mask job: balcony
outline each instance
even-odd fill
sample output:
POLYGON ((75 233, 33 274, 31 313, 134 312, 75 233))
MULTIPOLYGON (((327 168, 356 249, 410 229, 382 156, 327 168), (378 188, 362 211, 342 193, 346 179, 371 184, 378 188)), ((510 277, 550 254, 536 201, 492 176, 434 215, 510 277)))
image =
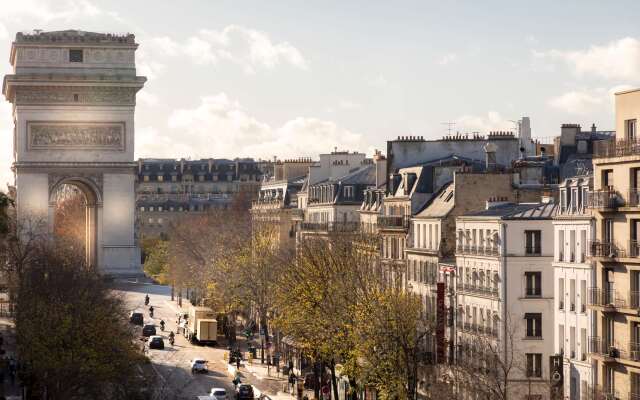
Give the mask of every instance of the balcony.
POLYGON ((393 229, 408 230, 409 226, 409 216, 378 216, 377 221, 378 227, 382 229, 393 229))
POLYGON ((602 358, 604 362, 609 362, 613 361, 620 356, 619 350, 611 345, 608 340, 602 340, 602 338, 597 336, 591 336, 588 338, 589 346, 589 353, 602 358))
POLYGON ((483 296, 498 297, 498 288, 492 287, 481 286, 474 284, 469 283, 463 284, 457 284, 457 290, 462 293, 482 295, 483 296))
POLYGON ((359 230, 360 226, 359 222, 302 222, 300 225, 302 231, 321 232, 354 232, 359 230))
POLYGON ((587 192, 587 201, 586 203, 588 208, 602 210, 611 209, 615 209, 618 204, 618 200, 616 192, 613 190, 607 189, 605 190, 591 191, 587 192))
POLYGON ((640 256, 640 241, 636 240, 632 240, 630 241, 629 242, 628 253, 629 257, 634 258, 639 258, 640 256))
POLYGON ((640 155, 640 141, 636 140, 619 140, 611 139, 613 140, 599 141, 594 142, 594 147, 593 158, 606 158, 627 156, 634 155, 640 155))
POLYGON ((636 362, 640 362, 640 343, 636 342, 629 342, 628 345, 628 350, 625 355, 628 360, 636 362))
POLYGON ((640 205, 640 189, 634 188, 636 189, 630 189, 628 193, 626 204, 627 207, 639 207, 640 205))
POLYGON ((499 251, 497 247, 489 247, 469 245, 458 245, 456 249, 456 253, 462 255, 470 255, 493 256, 499 256, 499 251))
POLYGON ((625 251, 620 249, 614 244, 611 242, 602 242, 598 240, 593 241, 589 241, 590 256, 595 257, 602 258, 608 260, 625 257, 625 251))
POLYGON ((587 290, 589 290, 589 306, 595 307, 599 307, 603 308, 603 311, 615 311, 616 308, 626 308, 626 301, 619 296, 618 292, 612 289, 603 289, 592 287, 587 290))

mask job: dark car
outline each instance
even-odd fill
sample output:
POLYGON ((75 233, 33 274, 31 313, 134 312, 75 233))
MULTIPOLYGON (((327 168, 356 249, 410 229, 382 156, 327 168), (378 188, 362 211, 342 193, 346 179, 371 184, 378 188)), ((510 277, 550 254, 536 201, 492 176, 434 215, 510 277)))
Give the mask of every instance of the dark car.
POLYGON ((148 325, 144 325, 142 329, 142 334, 143 336, 148 337, 156 335, 156 330, 155 325, 147 324, 148 325))
POLYGON ((151 336, 149 340, 149 344, 148 344, 150 349, 164 349, 164 342, 162 337, 160 336, 151 336))
POLYGON ((138 312, 131 312, 130 315, 130 319, 129 317, 130 323, 132 323, 133 324, 142 326, 144 323, 144 317, 142 313, 138 312))
POLYGON ((237 400, 253 400, 254 398, 254 393, 253 388, 251 385, 247 384, 242 384, 238 387, 237 392, 237 397, 236 395, 237 400))

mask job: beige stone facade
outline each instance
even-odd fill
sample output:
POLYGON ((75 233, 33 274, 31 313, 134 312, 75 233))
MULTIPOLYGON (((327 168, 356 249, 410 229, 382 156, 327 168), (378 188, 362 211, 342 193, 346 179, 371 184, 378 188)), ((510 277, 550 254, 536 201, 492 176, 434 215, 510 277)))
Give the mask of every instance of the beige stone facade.
POLYGON ((638 311, 640 307, 640 253, 638 243, 638 228, 640 224, 640 205, 637 186, 640 181, 640 147, 636 130, 640 112, 640 90, 616 93, 616 139, 597 147, 594 156, 594 190, 588 194, 588 205, 595 213, 596 240, 590 244, 591 259, 595 264, 595 286, 589 290, 589 307, 595 311, 594 335, 589 338, 590 352, 595 363, 593 372, 599 392, 613 398, 640 399, 640 319, 638 311))

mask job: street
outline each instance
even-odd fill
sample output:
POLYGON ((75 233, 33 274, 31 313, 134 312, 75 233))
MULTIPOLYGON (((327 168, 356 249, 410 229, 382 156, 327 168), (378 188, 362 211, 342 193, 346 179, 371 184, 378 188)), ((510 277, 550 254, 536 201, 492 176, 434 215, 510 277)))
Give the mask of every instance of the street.
MULTIPOLYGON (((152 323, 156 326, 157 334, 164 337, 165 345, 165 350, 148 350, 152 368, 159 377, 160 386, 154 389, 160 399, 194 399, 198 396, 208 395, 213 387, 225 388, 229 394, 234 394, 234 388, 232 380, 227 371, 227 363, 224 359, 224 355, 227 351, 224 344, 214 347, 207 347, 190 344, 182 335, 177 333, 177 318, 176 314, 179 310, 177 303, 170 300, 170 287, 129 281, 117 281, 116 290, 125 296, 125 300, 129 309, 143 312, 146 324, 152 323), (208 361, 209 372, 205 374, 191 374, 190 367, 190 359, 201 357, 208 361), (150 318, 148 308, 144 304, 144 297, 148 294, 150 298, 150 303, 154 308, 154 318, 150 318), (171 330, 175 333, 175 343, 173 347, 169 344, 168 335, 171 330), (165 332, 160 331, 160 320, 165 320, 165 332)), ((261 392, 272 398, 283 396, 276 396, 278 391, 283 389, 281 380, 260 377, 251 373, 243 366, 240 370, 242 383, 250 383, 261 392)), ((188 308, 189 301, 183 298, 184 311, 188 308)), ((284 398, 292 398, 284 394, 284 398)))

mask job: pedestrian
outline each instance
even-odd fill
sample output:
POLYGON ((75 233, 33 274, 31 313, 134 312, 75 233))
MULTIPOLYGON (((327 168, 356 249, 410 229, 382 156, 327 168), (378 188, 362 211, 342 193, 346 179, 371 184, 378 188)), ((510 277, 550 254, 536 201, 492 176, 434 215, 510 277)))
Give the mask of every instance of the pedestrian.
POLYGON ((296 378, 296 377, 295 373, 292 371, 289 376, 288 382, 290 388, 289 391, 292 395, 295 388, 296 378))

